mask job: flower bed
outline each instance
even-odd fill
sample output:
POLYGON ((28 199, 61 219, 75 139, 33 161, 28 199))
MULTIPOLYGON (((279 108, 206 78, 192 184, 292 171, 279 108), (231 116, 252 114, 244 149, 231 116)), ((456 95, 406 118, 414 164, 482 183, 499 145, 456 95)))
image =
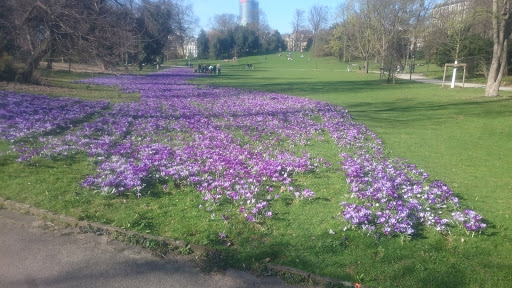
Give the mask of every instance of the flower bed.
POLYGON ((19 94, 14 92, 0 91, 0 139, 5 140, 13 141, 21 138, 38 134, 56 129, 67 129, 72 127, 73 122, 81 120, 92 114, 104 109, 108 106, 108 102, 104 101, 98 101, 90 102, 69 98, 52 98, 45 96, 38 96, 27 94, 19 94))
POLYGON ((214 206, 226 200, 232 201, 248 221, 257 221, 259 216, 272 216, 269 204, 283 193, 290 193, 299 199, 310 199, 315 193, 306 187, 297 188, 293 180, 293 174, 315 171, 319 165, 330 165, 310 155, 304 148, 313 139, 321 141, 325 131, 333 138, 340 149, 353 203, 342 202, 341 219, 351 226, 373 233, 412 235, 421 226, 432 226, 442 232, 451 224, 460 224, 470 231, 478 231, 485 228, 481 216, 469 210, 460 213, 457 199, 446 185, 439 181, 432 181, 427 174, 402 159, 387 159, 379 138, 362 124, 354 122, 345 109, 322 102, 273 93, 249 91, 229 88, 201 87, 185 82, 196 75, 185 69, 176 69, 144 76, 125 75, 82 80, 83 83, 119 86, 124 92, 141 92, 141 102, 118 104, 99 117, 60 137, 40 137, 41 147, 34 149, 18 149, 22 159, 27 160, 36 155, 56 155, 82 151, 94 158, 97 164, 97 172, 81 182, 84 186, 115 194, 131 192, 141 196, 150 183, 171 181, 195 187, 207 203, 214 206))

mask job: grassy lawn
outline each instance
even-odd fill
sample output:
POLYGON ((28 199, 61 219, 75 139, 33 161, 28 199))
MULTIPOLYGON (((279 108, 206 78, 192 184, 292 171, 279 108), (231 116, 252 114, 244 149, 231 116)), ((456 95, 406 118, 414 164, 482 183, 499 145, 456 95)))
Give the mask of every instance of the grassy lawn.
MULTIPOLYGON (((476 210, 486 219, 489 228, 482 234, 473 236, 459 230, 445 236, 427 229, 419 237, 411 239, 369 237, 358 231, 343 231, 344 224, 336 219, 340 202, 346 200, 347 186, 338 164, 315 173, 297 176, 296 181, 314 189, 317 196, 314 200, 299 202, 288 196, 275 203, 273 209, 275 216, 255 225, 234 217, 228 223, 197 207, 203 203, 196 192, 186 187, 171 186, 167 192, 157 187, 146 197, 123 196, 119 197, 98 194, 78 187, 78 182, 94 171, 94 165, 84 155, 52 160, 37 160, 30 164, 18 164, 9 150, 10 143, 0 142, 0 196, 76 217, 115 225, 142 232, 176 238, 217 248, 223 252, 223 262, 239 268, 248 267, 258 271, 269 257, 274 264, 291 266, 321 275, 362 283, 371 287, 508 287, 512 279, 512 224, 510 219, 512 202, 512 95, 504 92, 500 98, 484 98, 482 89, 460 88, 452 89, 400 80, 394 86, 379 80, 379 75, 359 73, 356 65, 352 72, 347 72, 347 65, 331 59, 309 59, 308 55, 295 54, 290 62, 284 54, 241 58, 238 63, 221 63, 222 75, 197 79, 197 83, 270 91, 329 102, 347 108, 357 121, 364 123, 379 135, 390 155, 407 159, 451 187, 462 201, 462 206, 476 210), (220 240, 219 231, 228 234, 227 240, 220 240), (255 69, 247 70, 245 64, 252 64, 255 69), (334 235, 329 234, 329 229, 336 231, 334 235)), ((52 76, 53 85, 74 90, 84 98, 96 99, 103 98, 113 102, 137 100, 137 95, 121 95, 116 89, 67 83, 71 80, 88 75, 57 73, 52 76), (96 95, 89 92, 101 89, 96 95)), ((332 142, 313 142, 307 149, 335 163, 339 162, 338 151, 332 142)))
MULTIPOLYGON (((466 274, 460 279, 463 283, 443 284, 438 286, 493 286, 493 284, 468 279, 482 277, 492 282, 497 280, 497 286, 507 286, 503 280, 510 277, 505 275, 512 270, 512 260, 507 256, 511 248, 511 230, 512 180, 512 161, 512 100, 506 91, 498 98, 484 98, 482 89, 452 89, 400 80, 395 86, 380 81, 378 75, 355 72, 346 72, 347 65, 334 61, 326 63, 327 59, 315 59, 311 61, 296 56, 292 62, 274 55, 266 58, 258 57, 243 60, 241 65, 226 63, 223 67, 223 77, 202 78, 201 82, 219 85, 278 92, 325 101, 345 107, 359 121, 368 126, 380 136, 392 154, 409 160, 424 169, 437 179, 445 181, 458 195, 466 206, 482 212, 492 227, 485 235, 471 239, 471 249, 465 244, 444 256, 438 255, 452 265, 462 269, 456 275, 466 274), (478 265, 488 262, 490 270, 482 274, 462 268, 467 265, 478 265), (245 70, 243 61, 254 62, 254 70, 245 70), (451 259, 454 254, 460 255, 451 259), (474 259, 478 255, 479 260, 474 259)), ((425 251, 410 249, 411 254, 417 253, 418 257, 412 257, 411 262, 420 261, 425 251)), ((448 238, 439 241, 447 248, 452 244, 458 246, 461 238, 453 242, 448 238)), ((429 269, 416 267, 411 273, 430 273, 429 269)), ((417 244, 431 239, 415 240, 417 244)))

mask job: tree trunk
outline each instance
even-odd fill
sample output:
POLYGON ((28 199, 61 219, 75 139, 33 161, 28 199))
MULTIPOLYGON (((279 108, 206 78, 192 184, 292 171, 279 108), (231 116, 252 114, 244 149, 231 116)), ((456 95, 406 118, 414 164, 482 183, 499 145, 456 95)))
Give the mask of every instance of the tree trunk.
POLYGON ((18 73, 18 75, 16 78, 17 82, 28 83, 33 82, 33 75, 35 70, 39 65, 42 59, 44 58, 45 54, 43 53, 38 53, 30 59, 26 65, 25 69, 18 73))
MULTIPOLYGON (((499 89, 501 85, 501 81, 503 77, 505 70, 507 58, 506 52, 507 48, 507 41, 506 41, 500 45, 504 47, 494 48, 501 50, 501 59, 495 60, 493 55, 492 63, 489 72, 488 79, 485 91, 485 96, 491 97, 495 97, 499 96, 499 89)), ((496 56, 496 52, 492 54, 496 56)))
POLYGON ((36 50, 34 52, 27 62, 26 61, 26 66, 23 70, 19 72, 15 80, 19 82, 29 83, 33 81, 33 74, 35 70, 40 64, 44 57, 48 55, 49 39, 45 39, 40 45, 40 47, 36 50))
POLYGON ((495 97, 499 96, 499 90, 503 76, 504 76, 507 60, 507 40, 510 36, 511 32, 510 21, 510 0, 503 0, 500 14, 498 0, 493 0, 492 8, 493 10, 493 21, 492 19, 493 27, 493 55, 491 65, 489 70, 488 79, 485 91, 485 96, 491 97, 495 97))
POLYGON ((344 63, 346 59, 347 43, 347 38, 345 35, 343 38, 343 61, 344 63))

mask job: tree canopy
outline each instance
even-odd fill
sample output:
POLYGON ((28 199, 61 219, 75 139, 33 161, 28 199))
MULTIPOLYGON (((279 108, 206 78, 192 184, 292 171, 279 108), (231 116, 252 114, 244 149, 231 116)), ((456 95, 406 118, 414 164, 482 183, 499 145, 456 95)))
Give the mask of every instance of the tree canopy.
POLYGON ((183 46, 183 38, 192 32, 193 18, 190 7, 175 0, 65 0, 2 0, 0 4, 0 26, 1 52, 23 63, 24 67, 15 78, 21 81, 31 81, 34 70, 42 60, 47 62, 47 68, 52 68, 52 64, 56 59, 97 64, 106 69, 114 65, 133 63, 142 68, 144 64, 160 63, 163 59, 165 47, 170 45, 183 46))
POLYGON ((234 18, 226 15, 215 16, 216 21, 213 26, 214 28, 206 33, 203 29, 198 38, 198 58, 225 59, 235 57, 239 57, 264 53, 272 53, 287 50, 286 44, 278 30, 270 31, 251 25, 245 26, 239 25, 230 20, 234 18))

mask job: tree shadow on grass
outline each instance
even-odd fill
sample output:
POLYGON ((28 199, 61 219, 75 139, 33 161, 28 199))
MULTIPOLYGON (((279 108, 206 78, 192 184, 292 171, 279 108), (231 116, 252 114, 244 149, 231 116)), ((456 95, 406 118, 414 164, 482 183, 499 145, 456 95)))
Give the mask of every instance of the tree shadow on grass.
POLYGON ((468 100, 447 100, 440 103, 435 100, 429 101, 423 97, 416 99, 412 93, 416 87, 438 87, 434 85, 414 82, 401 81, 396 84, 385 84, 381 81, 373 79, 367 80, 360 79, 352 80, 332 80, 328 79, 321 81, 303 76, 281 80, 271 76, 257 75, 241 75, 225 75, 213 85, 244 88, 317 99, 345 107, 359 122, 376 121, 386 123, 394 121, 420 121, 444 118, 448 115, 458 115, 481 117, 501 117, 505 115, 510 115, 510 111, 503 109, 496 111, 491 108, 495 106, 512 102, 511 97, 495 98, 488 98, 478 97, 468 100), (379 97, 375 92, 382 91, 383 98, 373 101, 370 97, 379 97), (343 93, 349 93, 355 97, 362 95, 361 99, 347 98, 343 93), (490 113, 485 113, 486 105, 489 105, 490 113), (397 97, 400 93, 404 93, 404 97, 397 97), (393 99, 386 102, 386 98, 393 99))
POLYGON ((237 76, 222 76, 222 78, 228 78, 229 82, 225 79, 213 84, 220 86, 236 87, 240 88, 271 92, 295 96, 299 96, 303 97, 307 95, 329 94, 336 93, 343 93, 343 91, 350 91, 350 93, 363 93, 380 89, 382 88, 378 80, 368 80, 346 81, 339 82, 335 81, 315 81, 305 77, 301 77, 297 78, 292 81, 282 82, 275 82, 275 77, 265 77, 251 78, 250 83, 246 83, 243 76, 235 75, 237 76))
POLYGON ((16 159, 16 156, 15 155, 11 153, 12 154, 7 154, 1 155, 1 151, 0 154, 0 167, 6 167, 10 165, 12 165, 13 161, 14 163, 16 159))
POLYGON ((431 102, 406 102, 398 103, 395 101, 373 103, 365 102, 350 104, 347 108, 350 114, 354 115, 356 121, 360 121, 364 123, 377 123, 383 126, 403 123, 406 125, 416 122, 421 122, 437 120, 444 120, 451 121, 462 120, 467 117, 474 118, 496 119, 506 117, 512 117, 512 111, 505 109, 498 109, 497 106, 510 106, 512 99, 507 98, 501 99, 489 99, 491 100, 480 99, 464 102, 441 103, 431 102))
POLYGON ((467 287, 469 283, 467 279, 467 271, 457 265, 450 265, 448 270, 444 264, 443 267, 430 267, 430 270, 423 267, 421 263, 411 260, 409 264, 401 265, 399 269, 391 272, 388 278, 397 284, 393 287, 467 287), (402 282, 402 279, 410 279, 414 278, 417 280, 413 283, 407 282, 402 282), (416 275, 416 277, 411 277, 411 275, 416 275))
MULTIPOLYGON (((230 268, 245 270, 250 270, 257 273, 269 273, 266 266, 267 263, 273 263, 279 259, 283 259, 289 254, 288 249, 294 249, 289 242, 281 239, 270 243, 253 246, 250 253, 240 253, 237 248, 235 243, 233 246, 218 250, 212 250, 207 253, 202 261, 201 271, 208 273, 213 272, 225 271, 230 268)), ((303 284, 309 281, 308 277, 303 278, 298 274, 285 273, 278 276, 288 284, 303 284)), ((301 257, 299 268, 305 271, 314 266, 312 262, 306 257, 301 257)))

